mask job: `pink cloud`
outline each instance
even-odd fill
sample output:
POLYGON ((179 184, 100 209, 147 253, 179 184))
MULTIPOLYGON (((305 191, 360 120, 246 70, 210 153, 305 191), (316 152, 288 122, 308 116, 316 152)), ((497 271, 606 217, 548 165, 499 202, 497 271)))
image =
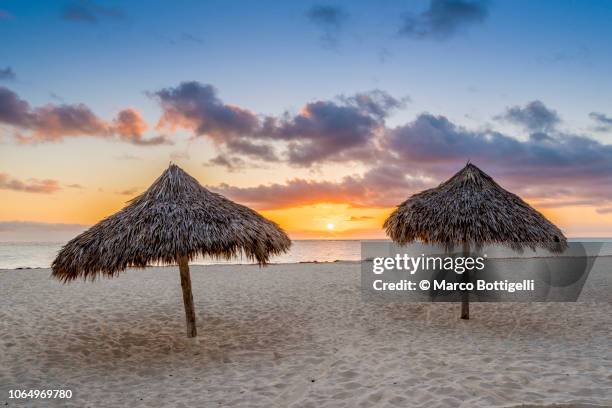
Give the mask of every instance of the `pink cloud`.
POLYGON ((57 180, 47 179, 41 180, 33 178, 26 181, 22 181, 11 177, 5 173, 0 173, 0 189, 33 193, 51 194, 61 190, 60 184, 57 180))
POLYGON ((165 136, 158 136, 145 139, 143 134, 147 131, 148 126, 138 110, 131 108, 121 110, 113 121, 108 121, 98 117, 86 104, 49 104, 35 108, 12 91, 4 87, 0 87, 0 122, 16 129, 15 139, 21 143, 57 142, 69 137, 94 137, 111 139, 116 138, 137 145, 156 145, 169 143, 165 136))

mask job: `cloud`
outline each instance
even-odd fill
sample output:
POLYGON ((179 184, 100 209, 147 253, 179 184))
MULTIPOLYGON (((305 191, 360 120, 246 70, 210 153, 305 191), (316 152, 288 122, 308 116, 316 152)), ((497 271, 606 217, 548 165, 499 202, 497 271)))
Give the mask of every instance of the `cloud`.
POLYGON ((232 157, 224 155, 219 155, 215 157, 204 163, 204 166, 218 166, 225 167, 227 171, 232 172, 238 171, 243 169, 247 167, 247 162, 239 157, 232 157))
POLYGON ((457 0, 430 0, 428 9, 418 14, 408 14, 404 15, 399 30, 399 35, 417 39, 428 39, 445 40, 464 30, 470 26, 482 23, 485 21, 489 13, 487 2, 483 1, 457 0))
POLYGON ((172 144, 165 135, 159 135, 151 138, 145 139, 142 137, 148 128, 148 126, 142 117, 139 111, 132 108, 128 108, 119 112, 111 128, 111 132, 117 134, 121 139, 136 145, 143 145, 147 146, 151 145, 172 144))
POLYGON ((54 105, 50 104, 35 109, 28 113, 29 121, 25 127, 32 129, 35 133, 32 138, 32 141, 53 141, 62 139, 66 137, 84 135, 100 135, 104 137, 110 136, 111 130, 107 124, 93 113, 88 107, 83 104, 65 105, 54 105))
POLYGON ((287 113, 280 118, 267 118, 260 133, 273 139, 287 142, 286 160, 292 165, 305 167, 324 162, 342 162, 358 160, 375 160, 376 146, 376 138, 384 128, 384 119, 394 110, 403 106, 405 100, 395 98, 379 89, 350 96, 340 96, 337 101, 317 101, 306 104, 297 115, 287 113))
POLYGON ((66 186, 66 187, 76 189, 84 189, 85 187, 79 184, 69 184, 67 185, 66 186))
POLYGON ((141 116, 139 112, 133 109, 125 109, 120 111, 115 120, 114 129, 122 137, 128 139, 137 139, 141 138, 143 133, 146 132, 148 126, 141 116))
POLYGON ((584 64, 590 64, 591 50, 587 46, 583 44, 572 52, 560 51, 537 58, 537 61, 541 63, 556 64, 564 64, 576 62, 581 62, 584 64))
POLYGON ((203 45, 206 41, 204 39, 194 34, 187 32, 182 32, 180 35, 176 36, 173 35, 171 36, 164 34, 154 34, 155 37, 160 40, 171 45, 176 46, 174 45, 189 44, 199 46, 203 45))
POLYGON ((11 81, 16 79, 16 75, 12 68, 7 66, 6 68, 0 68, 0 81, 11 81))
POLYGON ((30 121, 31 123, 30 114, 30 105, 25 101, 20 99, 15 93, 4 87, 0 87, 0 122, 14 126, 27 126, 30 121))
POLYGON ((496 160, 501 152, 510 153, 517 153, 520 149, 520 142, 515 139, 506 137, 498 133, 484 133, 472 132, 457 126, 443 116, 436 116, 429 114, 421 114, 413 121, 405 125, 386 130, 385 147, 400 160, 406 160, 429 163, 429 167, 435 167, 454 159, 466 161, 471 157, 481 157, 483 153, 492 154, 492 159, 496 160), (495 146, 491 149, 487 146, 495 146))
POLYGON ((525 142, 495 131, 472 131, 456 125, 443 116, 435 116, 428 114, 421 114, 413 122, 389 130, 386 147, 392 150, 400 162, 409 160, 437 167, 439 163, 460 163, 472 159, 496 168, 505 168, 507 173, 527 175, 533 179, 543 176, 547 178, 563 179, 573 172, 575 176, 579 174, 594 177, 601 173, 612 176, 612 145, 607 145, 586 136, 558 133, 536 133, 525 142))
POLYGON ((357 93, 351 96, 346 96, 342 95, 338 98, 350 106, 355 106, 381 120, 386 118, 392 110, 403 108, 410 98, 406 96, 400 99, 398 99, 390 95, 386 92, 378 89, 376 89, 366 92, 357 93))
POLYGON ((496 131, 471 130, 457 125, 444 116, 421 114, 413 121, 401 126, 383 129, 375 146, 377 161, 362 161, 367 168, 363 174, 346 177, 339 181, 292 179, 284 183, 266 184, 244 188, 222 185, 213 188, 225 195, 260 209, 275 209, 326 202, 331 203, 350 203, 356 207, 367 206, 382 207, 396 205, 409 195, 425 188, 432 187, 451 176, 470 160, 494 177, 506 188, 519 194, 542 207, 587 205, 599 207, 600 212, 612 207, 612 145, 600 142, 587 136, 554 131, 535 133, 523 141, 496 131))
POLYGON ((364 158, 370 155, 372 148, 371 143, 375 137, 377 130, 381 129, 382 123, 370 114, 357 106, 343 105, 330 101, 317 101, 306 105, 299 114, 276 121, 269 128, 269 133, 276 139, 288 141, 288 159, 290 163, 300 166, 308 166, 325 160, 344 161, 356 157, 364 158))
POLYGON ((183 32, 180 36, 179 38, 181 41, 194 43, 198 45, 200 45, 204 44, 204 40, 201 38, 193 34, 185 32, 183 32))
POLYGON ((38 108, 33 108, 25 101, 19 98, 17 94, 6 88, 0 86, 0 122, 25 130, 30 130, 34 133, 31 138, 41 141, 59 139, 63 137, 85 134, 90 135, 107 135, 109 130, 106 124, 95 115, 89 108, 82 104, 68 105, 64 104, 60 105, 49 104, 38 108))
POLYGON ((606 115, 602 113, 594 112, 590 112, 589 117, 597 124, 592 129, 598 132, 606 132, 612 130, 612 117, 606 115))
POLYGON ((61 18, 66 21, 77 22, 95 23, 103 19, 121 19, 125 17, 123 11, 117 7, 109 7, 101 5, 89 0, 82 0, 78 1, 71 1, 64 5, 61 11, 61 18))
POLYGON ((363 221, 375 219, 375 217, 369 216, 352 216, 350 217, 349 217, 348 221, 352 222, 359 221, 363 221))
POLYGON ((596 210, 597 213, 602 214, 608 214, 612 213, 612 207, 607 207, 603 208, 600 208, 596 210))
POLYGON ((505 113, 496 117, 496 119, 501 119, 520 126, 531 132, 545 132, 553 130, 557 124, 561 121, 556 111, 548 108, 539 99, 526 104, 525 107, 515 106, 508 108, 505 113))
POLYGON ((234 153, 269 162, 274 162, 279 160, 276 155, 273 147, 269 145, 260 143, 258 144, 252 142, 244 139, 233 139, 226 142, 227 148, 234 153))
POLYGON ((395 205, 407 197, 408 192, 415 192, 426 185, 422 179, 407 177, 401 168, 391 166, 381 166, 369 170, 363 175, 346 176, 339 182, 307 180, 298 178, 290 180, 283 184, 278 183, 241 188, 224 184, 216 186, 210 186, 211 189, 240 202, 261 210, 268 210, 324 203, 349 203, 355 207, 382 207, 395 205))
POLYGON ((338 6, 324 5, 315 5, 308 10, 305 14, 309 21, 316 26, 322 31, 320 39, 324 47, 333 49, 337 48, 339 33, 344 23, 348 17, 348 13, 338 6))
POLYGON ((346 12, 339 7, 335 6, 323 5, 315 5, 308 10, 306 14, 310 21, 316 24, 327 27, 331 27, 340 28, 341 25, 346 17, 346 12))
POLYGON ((152 94, 160 103, 163 110, 163 114, 158 124, 159 128, 169 127, 170 129, 183 128, 192 130, 198 136, 206 135, 216 140, 220 140, 252 133, 257 126, 258 120, 255 114, 245 109, 223 103, 217 95, 217 90, 211 85, 191 81, 182 83, 174 88, 165 88, 152 94))
POLYGON ((159 101, 163 112, 157 128, 174 130, 182 128, 192 131, 195 136, 207 136, 230 153, 246 156, 256 160, 275 161, 283 159, 296 166, 307 166, 326 161, 347 161, 372 157, 374 139, 384 126, 384 119, 394 110, 403 106, 406 99, 397 99, 379 89, 350 96, 341 96, 331 101, 316 101, 306 104, 298 114, 286 113, 280 116, 261 116, 243 107, 227 104, 220 99, 214 87, 196 82, 182 82, 178 87, 161 89, 151 95, 159 101), (284 148, 279 154, 273 145, 279 145, 284 148))
POLYGON ((67 137, 91 136, 95 137, 108 138, 118 137, 122 140, 137 145, 153 145, 170 143, 165 136, 160 136, 144 139, 143 134, 147 127, 139 112, 131 108, 122 110, 112 122, 108 122, 98 117, 90 108, 83 104, 49 104, 35 108, 30 106, 28 102, 20 98, 17 94, 5 87, 0 87, 0 122, 15 128, 17 140, 22 143, 53 142, 60 141, 67 137))
MULTIPOLYGON (((561 120, 557 112, 536 100, 521 106, 512 106, 495 118, 521 126, 529 132, 528 139, 522 140, 494 130, 471 130, 457 125, 445 117, 426 113, 418 115, 413 121, 391 128, 385 122, 393 111, 403 106, 408 99, 397 99, 379 90, 338 97, 332 100, 316 100, 306 104, 296 113, 287 112, 278 116, 261 116, 245 108, 222 102, 213 86, 190 82, 155 93, 163 108, 162 127, 185 127, 198 136, 207 136, 217 143, 221 153, 204 165, 220 165, 232 171, 250 166, 246 159, 252 159, 277 162, 293 166, 307 167, 336 162, 356 162, 368 169, 364 174, 348 177, 338 182, 329 182, 295 179, 283 183, 240 189, 229 186, 218 186, 219 190, 260 208, 295 205, 326 200, 332 202, 352 202, 356 205, 389 205, 405 197, 405 191, 416 184, 409 184, 401 193, 398 189, 406 180, 442 181, 471 160, 502 180, 510 188, 545 206, 586 204, 602 206, 612 201, 612 181, 612 147, 584 135, 560 132, 557 127, 561 120), (385 185, 395 193, 376 187, 385 185)), ((605 125, 607 117, 600 114, 591 116, 605 125)))
POLYGON ((50 194, 61 190, 60 184, 57 180, 47 179, 40 180, 34 178, 24 181, 16 179, 5 173, 0 173, 0 190, 7 190, 32 193, 50 194))
POLYGON ((494 131, 471 131, 454 124, 444 117, 424 114, 411 123, 390 129, 384 145, 392 155, 385 161, 402 167, 413 175, 415 170, 441 181, 451 175, 470 160, 501 181, 505 187, 529 198, 541 205, 553 203, 565 205, 576 205, 577 200, 584 204, 602 206, 612 202, 612 145, 603 143, 586 136, 555 132, 535 134, 526 140, 520 140, 494 131))
POLYGON ((139 189, 136 187, 132 187, 134 188, 129 188, 124 190, 116 191, 117 194, 124 195, 128 195, 132 196, 138 193, 139 189))

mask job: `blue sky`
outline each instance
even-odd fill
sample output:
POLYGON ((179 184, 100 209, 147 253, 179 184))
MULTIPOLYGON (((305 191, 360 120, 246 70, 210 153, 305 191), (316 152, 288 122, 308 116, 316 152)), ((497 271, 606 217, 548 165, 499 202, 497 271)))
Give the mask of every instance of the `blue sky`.
POLYGON ((282 224, 308 214, 313 224, 344 223, 347 232, 380 231, 380 221, 391 207, 411 194, 441 182, 471 160, 574 235, 612 235, 612 61, 612 1, 580 1, 430 0, 416 1, 104 1, 82 0, 48 1, 0 1, 0 130, 0 223, 11 221, 88 224, 121 207, 126 199, 147 187, 172 159, 211 188, 264 212, 282 224), (336 211, 333 220, 324 215, 336 211))
POLYGON ((63 8, 71 2, 39 2, 3 1, 0 6, 14 17, 0 22, 0 36, 10 39, 2 45, 2 64, 13 67, 18 79, 12 87, 33 104, 49 102, 53 93, 68 102, 85 102, 102 115, 113 112, 118 103, 139 106, 149 116, 155 116, 155 105, 143 93, 190 79, 213 84, 225 100, 267 113, 280 113, 287 109, 297 109, 310 100, 378 88, 397 96, 409 95, 413 101, 398 117, 398 122, 420 111, 440 112, 458 121, 470 121, 463 115, 471 115, 481 122, 500 112, 504 106, 539 99, 561 112, 566 120, 579 126, 588 125, 588 112, 612 106, 612 82, 606 75, 612 68, 612 28, 609 23, 612 12, 612 4, 608 2, 545 1, 489 2, 486 21, 462 28, 453 38, 416 40, 398 35, 403 13, 417 13, 427 8, 427 2, 335 2, 330 4, 346 13, 338 29, 332 33, 336 41, 332 49, 321 39, 324 30, 308 19, 306 12, 317 2, 243 2, 221 1, 176 3, 165 1, 104 3, 104 7, 118 9, 122 16, 98 16, 96 22, 66 20, 61 18, 63 8))

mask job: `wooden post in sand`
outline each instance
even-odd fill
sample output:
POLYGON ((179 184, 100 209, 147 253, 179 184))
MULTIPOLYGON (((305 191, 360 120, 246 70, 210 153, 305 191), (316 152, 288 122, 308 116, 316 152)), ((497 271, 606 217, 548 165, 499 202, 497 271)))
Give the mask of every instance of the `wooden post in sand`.
MULTIPOLYGON (((469 291, 463 289, 462 293, 461 314, 461 319, 469 320, 469 291)), ((463 283, 466 284, 470 281, 469 276, 470 272, 466 269, 463 273, 461 278, 463 283)), ((463 246, 463 257, 469 256, 469 243, 464 241, 463 246)))
MULTIPOLYGON (((464 256, 469 255, 469 250, 480 253, 483 247, 495 244, 503 245, 514 250, 539 247, 555 253, 562 253, 567 247, 567 239, 560 230, 540 213, 519 197, 504 189, 488 175, 476 166, 468 162, 465 167, 439 186, 414 194, 398 206, 385 221, 383 226, 388 236, 397 244, 404 245, 419 241, 434 245, 442 245, 449 250, 463 245, 464 256), (517 237, 529 237, 529 242, 517 242, 517 237)), ((469 319, 469 292, 462 291, 459 300, 454 292, 454 298, 461 301, 461 319, 469 319)), ((478 270, 464 272, 462 277, 455 276, 455 283, 464 285, 478 278, 481 269, 471 268, 478 270)))
POLYGON ((178 260, 184 304, 186 316, 187 336, 191 338, 196 337, 197 333, 195 315, 192 292, 190 274, 188 263, 188 259, 185 257, 179 257, 178 260))
POLYGON ((134 199, 122 210, 106 218, 65 245, 52 263, 53 277, 65 282, 81 278, 94 278, 100 275, 114 277, 124 270, 126 266, 141 267, 154 263, 170 263, 179 265, 187 327, 187 335, 197 345, 197 332, 188 260, 203 255, 228 258, 243 253, 251 260, 262 266, 268 263, 270 257, 287 251, 291 245, 290 239, 282 229, 256 212, 209 191, 175 164, 171 164, 166 171, 143 193, 134 199), (110 236, 113 240, 113 245, 106 245, 110 236))

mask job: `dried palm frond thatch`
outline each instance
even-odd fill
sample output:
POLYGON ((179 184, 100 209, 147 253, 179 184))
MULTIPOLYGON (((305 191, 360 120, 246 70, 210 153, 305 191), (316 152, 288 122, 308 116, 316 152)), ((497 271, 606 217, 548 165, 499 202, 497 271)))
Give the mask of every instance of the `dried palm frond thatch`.
POLYGON ((567 239, 560 230, 540 213, 516 195, 504 189, 489 176, 473 164, 468 163, 465 167, 448 180, 437 187, 423 191, 412 196, 398 206, 387 219, 384 224, 387 235, 396 243, 403 245, 416 241, 444 246, 447 250, 451 250, 456 246, 463 247, 466 253, 470 247, 477 248, 487 245, 503 245, 519 251, 527 247, 533 249, 540 247, 553 252, 561 252, 567 248, 567 239))
MULTIPOLYGON (((253 210, 210 191, 176 165, 172 164, 144 193, 129 202, 125 208, 101 221, 67 243, 61 250, 52 264, 52 275, 63 281, 70 281, 78 278, 93 279, 100 275, 112 277, 129 267, 144 267, 152 263, 179 264, 185 297, 185 305, 188 309, 191 295, 188 261, 199 255, 226 259, 243 254, 248 259, 265 266, 271 256, 285 252, 291 246, 291 241, 282 229, 253 210)), ((195 336, 195 317, 192 316, 194 325, 189 329, 189 334, 195 336)))

